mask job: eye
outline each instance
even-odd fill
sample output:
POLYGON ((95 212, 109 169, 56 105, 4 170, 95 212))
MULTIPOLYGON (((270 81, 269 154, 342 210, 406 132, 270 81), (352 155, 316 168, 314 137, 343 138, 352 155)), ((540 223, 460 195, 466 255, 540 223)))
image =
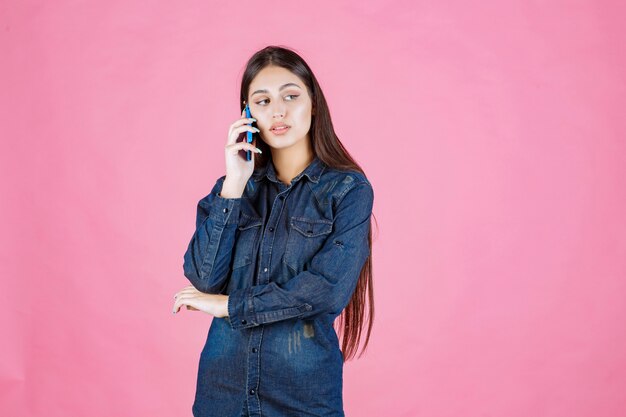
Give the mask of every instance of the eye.
MULTIPOLYGON (((291 99, 287 101, 292 101, 296 99, 300 95, 288 95, 284 97, 293 97, 295 98, 291 99)), ((262 103, 268 100, 266 99, 255 102, 258 105, 263 105, 262 103)))

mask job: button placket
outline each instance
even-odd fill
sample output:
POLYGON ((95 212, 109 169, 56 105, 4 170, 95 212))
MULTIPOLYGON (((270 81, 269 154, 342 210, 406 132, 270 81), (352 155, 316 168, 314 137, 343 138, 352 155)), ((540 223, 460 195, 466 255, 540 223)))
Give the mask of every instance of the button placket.
MULTIPOLYGON (((279 194, 275 199, 270 212, 270 215, 268 220, 268 224, 277 224, 277 218, 279 218, 285 204, 279 204, 284 202, 286 196, 283 194, 279 194)), ((265 232, 263 234, 260 252, 261 256, 261 261, 268 258, 267 265, 269 265, 269 260, 271 257, 271 251, 273 243, 273 237, 271 238, 269 246, 269 250, 267 250, 267 254, 264 254, 263 248, 267 238, 268 237, 265 232)), ((263 280, 259 280, 259 282, 264 283, 269 283, 268 273, 269 275, 269 267, 267 266, 262 268, 262 270, 266 277, 267 278, 263 280)), ((267 232, 274 232, 275 228, 271 226, 267 226, 267 232)))
MULTIPOLYGON (((269 282, 269 268, 275 234, 275 229, 284 207, 285 195, 280 195, 274 201, 266 224, 274 225, 266 229, 268 233, 263 232, 259 252, 259 265, 267 265, 259 269, 263 272, 258 276, 258 283, 265 284, 269 282)), ((256 389, 259 383, 260 373, 259 362, 260 348, 263 331, 263 326, 260 326, 252 328, 250 344, 252 345, 251 352, 253 353, 248 356, 248 387, 255 387, 249 389, 249 399, 251 407, 260 407, 258 400, 258 393, 256 389)))

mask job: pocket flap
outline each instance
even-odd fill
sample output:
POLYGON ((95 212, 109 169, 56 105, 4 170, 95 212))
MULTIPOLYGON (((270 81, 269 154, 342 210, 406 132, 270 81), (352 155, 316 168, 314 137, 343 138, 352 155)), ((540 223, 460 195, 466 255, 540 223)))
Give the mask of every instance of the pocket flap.
POLYGON ((302 234, 308 237, 313 237, 321 235, 328 234, 332 231, 332 226, 333 222, 329 220, 321 219, 311 219, 300 217, 291 217, 291 226, 302 234))
POLYGON ((241 213, 238 225, 238 229, 241 230, 250 229, 248 228, 260 226, 262 225, 262 220, 261 218, 251 217, 241 213))

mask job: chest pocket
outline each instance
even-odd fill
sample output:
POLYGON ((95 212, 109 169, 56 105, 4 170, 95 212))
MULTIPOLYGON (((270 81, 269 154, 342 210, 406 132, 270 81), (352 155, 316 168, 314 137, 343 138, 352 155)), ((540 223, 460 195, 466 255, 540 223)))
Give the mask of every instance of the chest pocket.
POLYGON ((305 264, 318 252, 329 235, 332 231, 333 221, 324 219, 315 219, 293 216, 290 220, 289 232, 284 256, 283 260, 290 268, 296 272, 302 271, 305 264))
POLYGON ((239 221, 234 251, 232 269, 236 269, 251 264, 256 254, 256 249, 258 245, 262 223, 262 219, 248 216, 242 213, 239 221))

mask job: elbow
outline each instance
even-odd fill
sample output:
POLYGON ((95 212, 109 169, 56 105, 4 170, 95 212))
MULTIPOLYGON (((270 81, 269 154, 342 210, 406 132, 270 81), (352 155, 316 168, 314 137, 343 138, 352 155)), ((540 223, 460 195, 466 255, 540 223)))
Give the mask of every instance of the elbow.
POLYGON ((222 294, 225 288, 225 284, 223 282, 219 284, 212 284, 212 281, 204 278, 194 273, 189 273, 185 272, 185 276, 196 289, 201 292, 209 294, 222 294))
POLYGON ((345 307, 344 303, 331 297, 329 302, 321 303, 314 307, 312 313, 318 316, 326 316, 335 318, 335 317, 339 316, 345 307))
POLYGON ((185 253, 183 257, 183 271, 184 275, 191 283, 194 287, 198 288, 202 281, 201 276, 201 271, 196 263, 191 250, 191 243, 189 247, 185 253))
POLYGON ((198 268, 193 267, 192 264, 185 260, 183 267, 184 275, 198 291, 209 294, 222 294, 226 286, 226 280, 223 279, 215 280, 205 274, 198 268))
POLYGON ((186 258, 183 264, 183 271, 184 275, 194 287, 200 291, 204 292, 202 290, 206 281, 202 279, 200 274, 197 268, 192 267, 190 263, 189 263, 186 258))

